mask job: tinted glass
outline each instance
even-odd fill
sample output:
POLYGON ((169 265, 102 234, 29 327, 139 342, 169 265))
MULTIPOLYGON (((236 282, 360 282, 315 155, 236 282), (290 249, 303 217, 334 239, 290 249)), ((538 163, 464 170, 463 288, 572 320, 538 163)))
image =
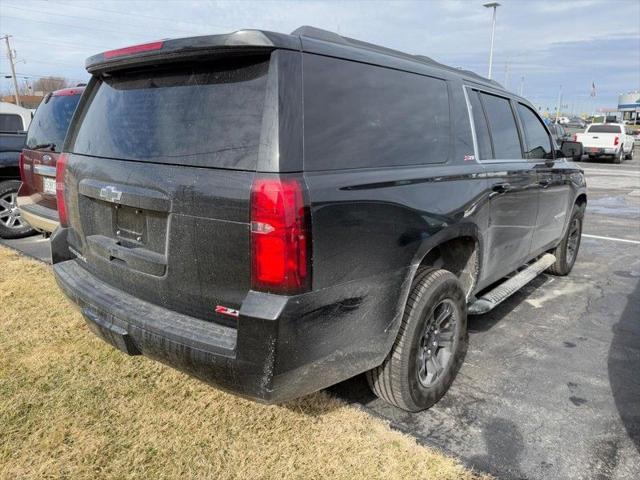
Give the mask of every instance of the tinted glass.
POLYGON ((593 125, 589 128, 588 133, 622 133, 621 130, 620 126, 614 125, 593 125))
POLYGON ((247 170, 255 169, 261 129, 268 67, 268 61, 243 58, 195 66, 182 66, 178 69, 121 74, 102 79, 84 112, 72 146, 72 152, 102 157, 247 170))
POLYGON ((68 128, 72 117, 75 111, 81 95, 76 95, 48 96, 39 105, 33 118, 29 128, 26 143, 27 148, 33 148, 39 145, 52 144, 51 150, 56 151, 61 151, 68 128))
MULTIPOLYGON (((518 113, 522 122, 527 146, 526 148, 525 157, 531 159, 543 159, 552 157, 552 145, 548 134, 542 123, 533 111, 522 104, 518 104, 518 113)), ((564 129, 558 125, 558 135, 561 136, 564 134, 564 129)))
POLYGON ((22 123, 22 119, 19 115, 13 114, 0 114, 0 132, 13 133, 24 130, 22 123))
POLYGON ((445 81, 419 75, 352 62, 313 55, 304 55, 304 116, 305 170, 318 170, 440 163, 447 161, 450 147, 450 118, 447 86, 445 81))
POLYGON ((482 93, 480 93, 483 101, 489 124, 493 143, 495 159, 518 159, 522 158, 521 146, 515 119, 508 100, 504 98, 482 93))
POLYGON ((477 91, 471 90, 468 92, 471 105, 474 123, 480 158, 481 159, 489 159, 493 158, 493 155, 489 131, 482 105, 479 99, 477 91))

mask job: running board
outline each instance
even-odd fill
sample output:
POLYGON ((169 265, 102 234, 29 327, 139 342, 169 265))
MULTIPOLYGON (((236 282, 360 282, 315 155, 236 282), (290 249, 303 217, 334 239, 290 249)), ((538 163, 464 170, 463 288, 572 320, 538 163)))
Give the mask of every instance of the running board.
POLYGON ((553 254, 544 254, 541 258, 520 272, 470 304, 468 306, 468 313, 472 315, 485 314, 494 308, 507 298, 520 289, 557 261, 553 254))

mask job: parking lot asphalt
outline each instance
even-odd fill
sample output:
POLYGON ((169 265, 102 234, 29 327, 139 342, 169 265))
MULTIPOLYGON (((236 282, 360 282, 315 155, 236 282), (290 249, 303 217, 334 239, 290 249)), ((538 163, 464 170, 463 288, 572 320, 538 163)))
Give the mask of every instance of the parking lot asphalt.
MULTIPOLYGON (((636 145, 635 160, 619 165, 583 162, 589 189, 589 198, 579 256, 573 271, 567 278, 542 275, 489 314, 469 318, 470 344, 466 360, 451 390, 436 406, 422 413, 410 414, 390 406, 372 396, 362 376, 332 387, 331 392, 386 421, 393 427, 413 436, 422 444, 440 449, 473 467, 503 478, 554 479, 640 479, 640 148, 636 145)), ((44 261, 49 261, 48 241, 38 235, 26 239, 0 242, 44 261)))

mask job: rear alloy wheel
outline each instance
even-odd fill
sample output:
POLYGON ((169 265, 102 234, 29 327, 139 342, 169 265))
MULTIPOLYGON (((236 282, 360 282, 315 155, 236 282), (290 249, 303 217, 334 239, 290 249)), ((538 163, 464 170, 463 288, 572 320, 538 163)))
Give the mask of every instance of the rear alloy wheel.
POLYGON ((621 148, 619 153, 614 157, 614 163, 617 164, 621 164, 624 158, 624 156, 623 149, 621 148))
POLYGON ((548 268, 548 272, 554 275, 560 276, 564 276, 570 273, 576 260, 580 245, 582 230, 582 223, 584 215, 583 207, 579 205, 574 205, 570 222, 564 237, 560 243, 552 252, 556 258, 556 262, 548 268))
POLYGON ((9 239, 19 238, 31 234, 35 232, 28 223, 21 218, 17 203, 17 193, 20 186, 20 181, 15 180, 5 181, 0 183, 0 238, 9 239))
POLYGON ((429 408, 444 395, 452 383, 464 359, 467 347, 466 300, 462 287, 456 276, 446 270, 428 269, 417 274, 412 287, 397 338, 389 354, 382 365, 366 373, 367 380, 374 393, 382 399, 402 409, 415 412, 429 408))

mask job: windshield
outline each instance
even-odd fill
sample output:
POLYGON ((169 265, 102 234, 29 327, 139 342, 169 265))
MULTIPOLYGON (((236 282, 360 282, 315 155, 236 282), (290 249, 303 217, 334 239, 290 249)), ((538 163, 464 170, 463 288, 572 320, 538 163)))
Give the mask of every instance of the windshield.
POLYGON ((54 151, 61 151, 69 124, 81 96, 79 93, 75 95, 51 95, 47 97, 41 102, 29 127, 26 143, 26 147, 31 149, 41 145, 52 145, 48 148, 54 151))
POLYGON ((108 158, 248 170, 256 168, 262 121, 268 64, 264 59, 236 59, 219 62, 159 70, 117 74, 103 78, 94 86, 88 105, 84 110, 70 151, 76 153, 108 158))
POLYGON ((616 125, 593 125, 589 128, 588 132, 591 133, 621 133, 621 129, 620 126, 616 125))

